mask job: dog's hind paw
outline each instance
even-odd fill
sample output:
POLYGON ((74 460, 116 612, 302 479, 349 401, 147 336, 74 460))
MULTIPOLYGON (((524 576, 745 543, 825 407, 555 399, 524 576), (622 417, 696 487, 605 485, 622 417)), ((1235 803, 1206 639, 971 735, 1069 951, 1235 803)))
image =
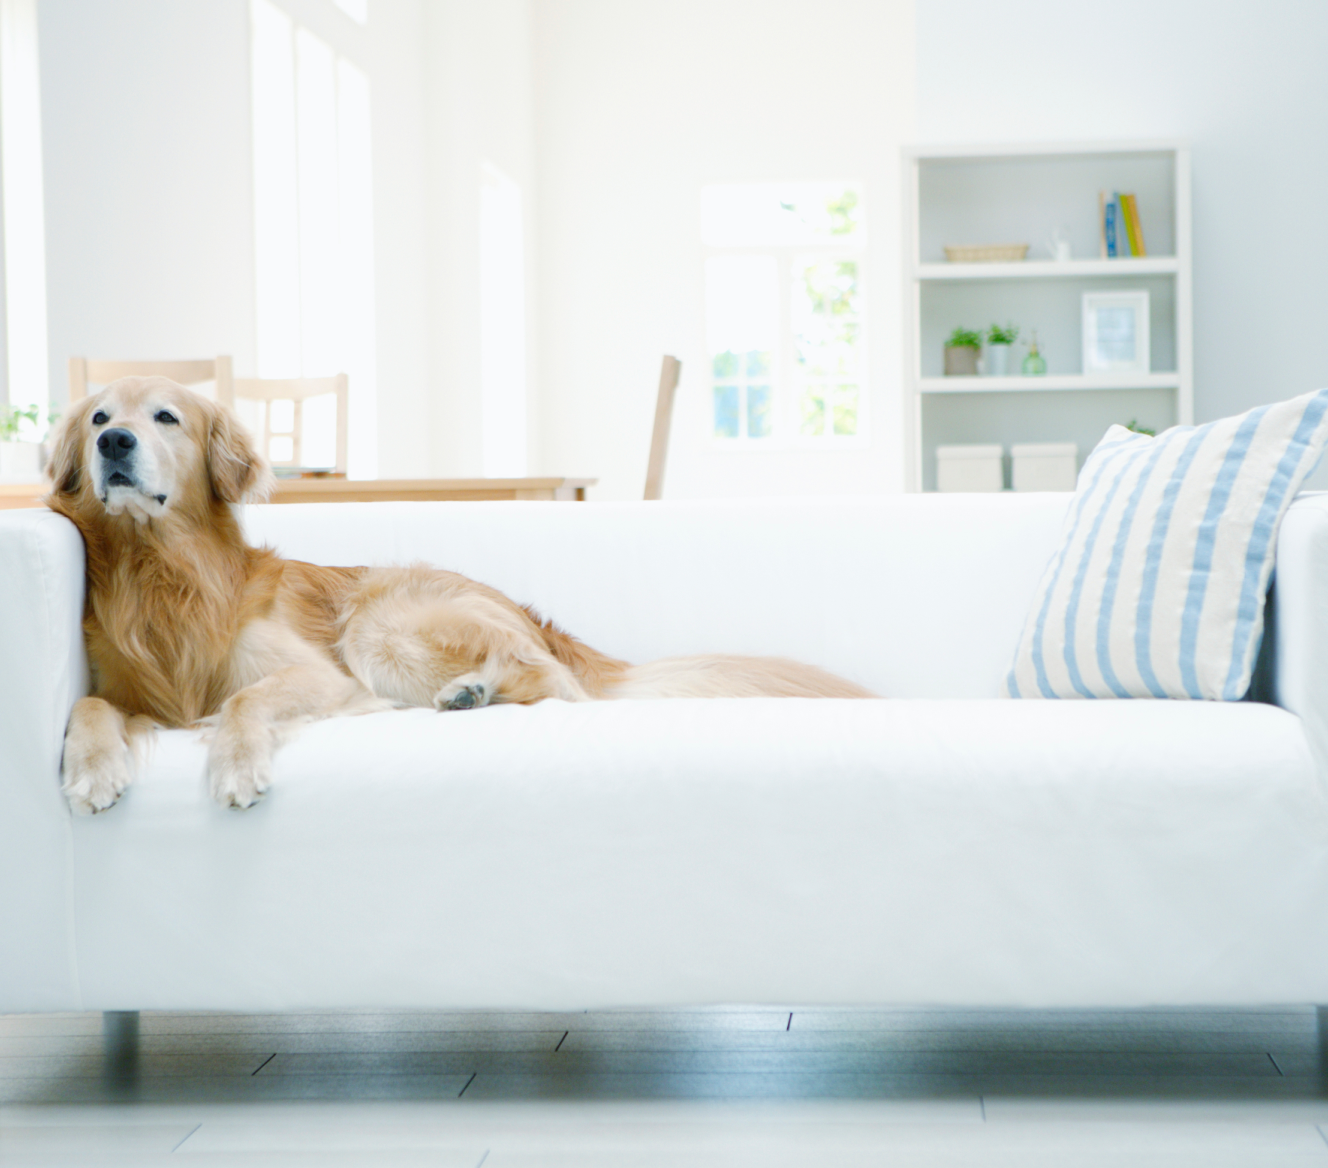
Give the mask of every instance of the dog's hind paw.
POLYGON ((440 711, 478 708, 488 705, 491 699, 490 686, 473 675, 468 675, 457 679, 442 688, 435 696, 433 702, 435 709, 440 711))

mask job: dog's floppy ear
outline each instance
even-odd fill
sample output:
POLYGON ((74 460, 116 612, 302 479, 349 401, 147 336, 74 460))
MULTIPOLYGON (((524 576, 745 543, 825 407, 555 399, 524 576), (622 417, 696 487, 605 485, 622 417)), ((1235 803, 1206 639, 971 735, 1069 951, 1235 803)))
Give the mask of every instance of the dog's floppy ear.
POLYGON ((94 399, 87 398, 72 407, 57 425, 49 440, 49 456, 46 471, 56 493, 73 494, 79 490, 83 479, 83 452, 86 420, 94 406, 94 399))
POLYGON ((266 500, 274 485, 274 480, 267 463, 257 451, 245 430, 229 411, 221 407, 213 407, 207 447, 207 468, 212 490, 218 498, 230 503, 254 502, 266 500))

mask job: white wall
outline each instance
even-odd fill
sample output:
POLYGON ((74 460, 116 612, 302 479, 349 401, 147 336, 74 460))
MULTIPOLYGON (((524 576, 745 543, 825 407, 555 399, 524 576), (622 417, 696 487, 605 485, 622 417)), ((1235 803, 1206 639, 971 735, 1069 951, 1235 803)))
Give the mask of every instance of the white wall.
POLYGON ((253 365, 254 314, 247 0, 184 3, 168 0, 39 0, 39 17, 46 216, 48 307, 52 402, 67 401, 67 357, 171 359, 233 354, 240 369, 253 365))
POLYGON ((537 434, 534 272, 536 225, 531 209, 536 201, 532 74, 532 26, 529 0, 428 0, 424 46, 427 60, 426 103, 429 297, 430 407, 427 454, 429 473, 446 477, 469 477, 482 475, 480 280, 480 195, 482 163, 489 161, 520 186, 526 223, 528 416, 530 433, 537 434))
MULTIPOLYGON (((67 394, 65 363, 70 355, 155 359, 233 354, 239 375, 254 373, 255 326, 248 0, 39 0, 45 163, 52 400, 63 402, 67 394)), ((370 78, 373 123, 379 471, 384 478, 426 475, 431 471, 429 433, 408 421, 428 414, 428 286, 426 252, 424 0, 373 0, 369 24, 361 29, 326 0, 277 0, 286 10, 366 71, 370 78)))
POLYGON ((426 186, 426 96, 429 71, 425 51, 427 16, 433 0, 371 0, 363 66, 370 77, 373 133, 376 328, 377 348, 378 475, 382 478, 427 477, 431 472, 429 432, 412 421, 430 415, 429 270, 425 242, 431 209, 426 186))
MULTIPOLYGON (((373 84, 381 474, 480 473, 479 166, 487 158, 520 183, 527 217, 531 472, 599 475, 598 498, 636 498, 643 482, 660 354, 674 351, 685 363, 665 492, 677 496, 899 489, 898 145, 904 140, 975 141, 1181 136, 1194 143, 1196 413, 1201 420, 1328 383, 1328 347, 1320 343, 1328 233, 1321 192, 1328 187, 1328 79, 1318 57, 1328 38, 1328 7, 1316 0, 1213 7, 1198 0, 1119 0, 1104 36, 1100 7, 1061 0, 917 0, 916 40, 911 0, 372 0, 370 24, 357 41, 329 0, 279 0, 368 70, 373 84), (857 178, 868 190, 872 446, 858 453, 716 452, 707 441, 698 189, 708 182, 857 178)), ((252 369, 254 329, 247 0, 39 0, 52 392, 62 402, 68 355, 189 356, 231 352, 241 373, 252 369)))
POLYGON ((1328 385, 1328 346, 1321 341, 1328 307, 1322 274, 1328 269, 1328 219, 1322 210, 1328 183, 1328 73, 1322 66, 1328 39, 1328 6, 1320 0, 1267 0, 1263 3, 1215 4, 1210 0, 1119 0, 1107 6, 1063 0, 917 0, 918 135, 926 142, 985 142, 1176 137, 1190 140, 1193 150, 1196 421, 1204 421, 1328 385))
POLYGON ((539 175, 541 407, 544 412, 540 464, 545 473, 599 476, 596 499, 639 498, 643 488, 661 354, 672 352, 684 361, 665 488, 666 497, 898 490, 903 486, 899 418, 898 150, 911 129, 913 31, 910 0, 672 0, 668 3, 610 0, 536 0, 536 78, 539 175), (699 191, 706 183, 820 179, 862 181, 867 193, 871 443, 864 451, 727 452, 710 446, 703 327, 703 265, 699 233, 699 191))

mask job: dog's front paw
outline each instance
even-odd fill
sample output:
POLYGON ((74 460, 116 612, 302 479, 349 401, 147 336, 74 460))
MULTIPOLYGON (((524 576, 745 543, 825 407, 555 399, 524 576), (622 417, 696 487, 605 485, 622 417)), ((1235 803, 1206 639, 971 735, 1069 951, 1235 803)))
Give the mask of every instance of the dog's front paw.
POLYGON ((488 705, 492 697, 490 688, 477 674, 471 673, 457 678, 441 689, 433 699, 434 708, 439 711, 478 708, 488 705))
POLYGON ((117 741, 106 749, 93 752, 81 752, 71 757, 67 747, 64 763, 62 790, 74 811, 80 814, 94 814, 108 809, 118 801, 131 780, 128 751, 122 743, 117 741))
POLYGON ((209 755, 208 766, 209 784, 212 797, 223 806, 238 809, 250 808, 265 794, 271 783, 271 749, 233 736, 222 736, 215 741, 209 755))

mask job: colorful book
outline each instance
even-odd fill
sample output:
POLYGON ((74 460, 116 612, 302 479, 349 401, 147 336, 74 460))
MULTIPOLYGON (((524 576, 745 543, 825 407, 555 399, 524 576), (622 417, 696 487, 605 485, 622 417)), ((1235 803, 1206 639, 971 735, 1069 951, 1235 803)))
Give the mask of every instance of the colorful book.
POLYGON ((1116 215, 1118 249, 1117 253, 1119 258, 1128 258, 1136 254, 1133 244, 1133 239, 1128 228, 1128 221, 1125 208, 1125 200, 1127 196, 1114 192, 1114 200, 1117 208, 1116 215))
POLYGON ((1137 200, 1134 194, 1120 195, 1123 217, 1130 244, 1131 254, 1137 256, 1143 256, 1147 254, 1144 242, 1142 228, 1137 207, 1137 200))
POLYGON ((1118 243, 1117 203, 1114 195, 1106 202, 1104 213, 1104 233, 1106 254, 1107 258, 1117 258, 1119 254, 1118 243))

